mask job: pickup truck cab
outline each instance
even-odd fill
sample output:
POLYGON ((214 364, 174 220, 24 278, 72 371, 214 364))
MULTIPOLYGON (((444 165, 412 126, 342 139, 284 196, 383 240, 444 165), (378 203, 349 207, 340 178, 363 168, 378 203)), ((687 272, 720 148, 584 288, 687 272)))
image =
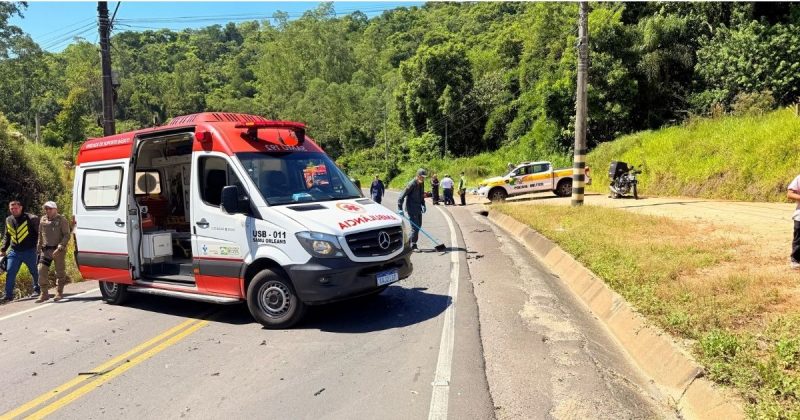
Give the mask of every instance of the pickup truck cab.
MULTIPOLYGON (((518 165, 505 175, 482 180, 476 193, 493 201, 502 201, 509 197, 536 192, 551 191, 558 196, 564 197, 572 195, 573 168, 566 168, 554 169, 550 161, 538 161, 534 162, 524 162, 518 165)), ((591 185, 588 166, 584 172, 586 179, 586 185, 591 185)))
POLYGON ((378 293, 392 283, 409 276, 412 270, 407 230, 399 216, 364 196, 314 141, 306 136, 303 123, 267 120, 259 116, 219 112, 176 117, 164 126, 86 140, 78 152, 73 191, 73 212, 75 220, 76 260, 83 278, 98 281, 104 301, 121 305, 132 291, 223 304, 246 302, 253 317, 268 328, 288 328, 301 319, 307 306, 378 293))

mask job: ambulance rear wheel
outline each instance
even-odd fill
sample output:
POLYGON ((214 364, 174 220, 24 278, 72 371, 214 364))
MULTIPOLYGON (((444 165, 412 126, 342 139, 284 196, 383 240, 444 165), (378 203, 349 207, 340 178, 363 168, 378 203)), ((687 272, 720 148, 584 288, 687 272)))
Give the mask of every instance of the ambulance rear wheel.
POLYGON ((99 286, 103 300, 109 304, 118 305, 122 304, 127 300, 128 294, 127 285, 109 282, 100 281, 99 286))
POLYGON ((280 329, 289 328, 301 320, 307 309, 306 305, 300 300, 291 283, 284 275, 266 269, 255 275, 248 288, 247 303, 252 316, 267 329, 280 329))

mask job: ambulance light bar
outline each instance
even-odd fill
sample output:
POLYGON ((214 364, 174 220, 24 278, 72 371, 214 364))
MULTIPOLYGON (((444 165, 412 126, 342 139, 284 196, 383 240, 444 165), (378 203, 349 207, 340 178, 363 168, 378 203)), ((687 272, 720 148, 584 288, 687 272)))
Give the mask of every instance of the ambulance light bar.
POLYGON ((280 141, 287 146, 297 146, 302 144, 305 139, 305 125, 301 123, 288 121, 249 121, 236 124, 234 127, 247 130, 241 134, 251 140, 258 140, 257 131, 260 129, 286 129, 290 130, 289 138, 284 138, 279 135, 280 141))

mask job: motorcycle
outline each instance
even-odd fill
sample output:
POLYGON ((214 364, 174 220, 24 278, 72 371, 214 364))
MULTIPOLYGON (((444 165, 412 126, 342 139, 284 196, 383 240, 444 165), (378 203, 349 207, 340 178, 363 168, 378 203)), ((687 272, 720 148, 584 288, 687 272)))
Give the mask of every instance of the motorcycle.
POLYGON ((636 176, 643 171, 635 169, 634 165, 628 166, 627 163, 619 161, 612 161, 609 170, 609 175, 610 183, 609 187, 610 191, 609 198, 620 198, 632 193, 634 199, 638 199, 638 191, 637 186, 638 182, 636 176))

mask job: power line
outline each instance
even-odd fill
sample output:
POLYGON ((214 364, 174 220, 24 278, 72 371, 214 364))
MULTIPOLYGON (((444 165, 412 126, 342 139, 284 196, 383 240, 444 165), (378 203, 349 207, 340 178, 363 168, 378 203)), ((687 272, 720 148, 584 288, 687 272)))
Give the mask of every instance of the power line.
POLYGON ((95 27, 94 22, 88 26, 84 28, 75 34, 73 30, 69 35, 64 36, 60 39, 58 39, 52 42, 48 43, 40 47, 44 50, 47 50, 55 48, 63 45, 63 44, 72 42, 76 38, 82 38, 83 36, 95 31, 95 27))
POLYGON ((48 37, 48 35, 55 34, 61 32, 66 29, 72 28, 72 27, 80 25, 84 25, 88 23, 94 24, 94 18, 88 18, 73 23, 68 25, 59 27, 59 28, 52 31, 47 32, 43 34, 39 35, 41 42, 46 42, 51 39, 59 38, 63 35, 57 35, 53 37, 48 37))
POLYGON ((39 42, 40 45, 44 45, 43 49, 48 49, 50 45, 58 44, 63 42, 65 40, 70 39, 77 33, 82 33, 87 30, 94 30, 95 26, 95 22, 91 20, 91 22, 83 25, 77 28, 61 34, 57 36, 46 39, 39 42))

